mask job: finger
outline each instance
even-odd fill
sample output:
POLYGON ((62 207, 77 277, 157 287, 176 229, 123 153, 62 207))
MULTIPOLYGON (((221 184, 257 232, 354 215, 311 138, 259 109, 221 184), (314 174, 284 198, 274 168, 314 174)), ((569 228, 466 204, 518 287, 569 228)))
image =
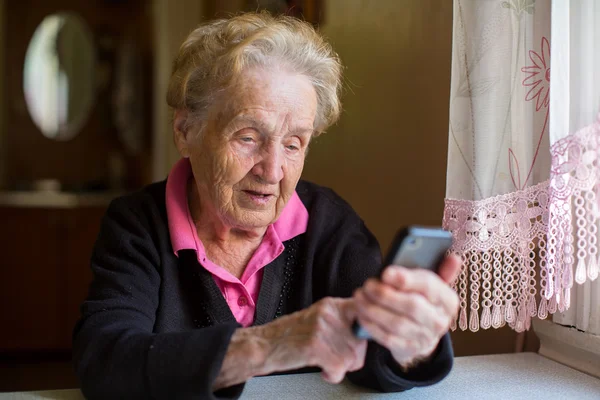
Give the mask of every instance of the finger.
POLYGON ((456 279, 460 273, 462 266, 462 262, 461 258, 455 255, 451 255, 444 259, 444 260, 440 266, 438 273, 441 279, 448 284, 452 284, 456 279))
MULTIPOLYGON (((317 328, 320 332, 324 341, 332 341, 334 348, 353 348, 361 341, 353 335, 350 328, 350 324, 345 321, 346 318, 342 315, 343 310, 336 309, 334 310, 330 309, 321 311, 320 322, 317 328)), ((353 320, 355 319, 356 312, 354 311, 351 313, 354 315, 353 320)), ((355 308, 353 305, 353 311, 355 308)))
MULTIPOLYGON (((373 302, 368 297, 365 290, 361 291, 359 290, 356 294, 358 317, 366 319, 379 326, 380 329, 391 335, 407 338, 414 341, 427 340, 435 338, 438 334, 440 327, 436 325, 437 316, 433 315, 429 318, 424 318, 419 322, 406 314, 401 314, 384 306, 373 302)), ((429 312, 436 312, 433 309, 429 312)))
POLYGON ((353 323, 356 319, 357 312, 354 298, 348 298, 346 299, 334 299, 336 300, 334 304, 337 309, 332 313, 326 313, 327 322, 331 325, 333 332, 333 336, 337 343, 347 343, 350 348, 354 349, 363 341, 357 338, 352 332, 350 328, 353 323))
POLYGON ((362 340, 360 344, 355 349, 355 361, 351 367, 350 367, 349 371, 355 371, 359 370, 363 368, 366 356, 367 346, 367 342, 366 340, 362 340))
POLYGON ((328 383, 333 383, 329 374, 326 370, 323 369, 321 372, 321 375, 322 379, 328 383))
POLYGON ((415 340, 415 339, 394 336, 378 325, 361 315, 359 321, 371 334, 372 338, 378 343, 391 351, 395 360, 402 365, 408 365, 415 359, 420 357, 429 356, 437 346, 439 339, 429 339, 422 336, 415 340))
POLYGON ((395 266, 389 266, 383 274, 382 281, 403 292, 415 292, 421 294, 426 298, 434 305, 443 307, 449 315, 454 313, 454 307, 453 298, 455 294, 454 290, 436 274, 431 271, 420 269, 411 269, 395 266))
POLYGON ((440 279, 436 274, 429 270, 418 268, 407 268, 405 267, 392 265, 386 268, 383 273, 381 281, 390 285, 399 290, 406 291, 414 291, 426 294, 430 291, 430 287, 433 283, 434 278, 440 279))
POLYGON ((400 361, 406 360, 407 361, 412 360, 417 354, 417 350, 415 345, 409 342, 409 340, 401 337, 391 335, 376 324, 363 315, 359 315, 358 319, 360 323, 370 334, 373 340, 382 346, 395 353, 400 361))
POLYGON ((347 340, 353 353, 353 357, 349 358, 350 363, 346 365, 348 371, 355 371, 361 369, 364 365, 366 355, 367 341, 359 339, 356 337, 350 328, 351 326, 357 318, 357 308, 354 298, 349 298, 340 304, 341 309, 339 314, 345 318, 345 327, 337 331, 337 335, 344 337, 340 340, 347 340))
POLYGON ((334 342, 336 341, 326 340, 321 340, 319 344, 314 346, 317 361, 316 365, 322 368, 323 372, 323 379, 331 383, 338 383, 342 381, 346 372, 350 370, 354 363, 353 353, 353 349, 343 349, 334 342))
MULTIPOLYGON (((440 329, 444 329, 451 316, 443 307, 439 308, 434 305, 419 293, 408 292, 401 292, 386 284, 375 280, 367 282, 362 289, 362 291, 369 302, 374 304, 389 311, 393 314, 399 316, 405 316, 411 319, 417 324, 435 332, 440 332, 440 329)), ((362 302, 360 297, 355 297, 357 308, 367 306, 362 302)))
POLYGON ((333 299, 324 306, 321 311, 323 322, 319 328, 319 341, 322 346, 318 352, 321 367, 328 368, 329 376, 334 378, 337 377, 339 368, 343 370, 342 378, 345 371, 349 370, 357 364, 357 348, 360 347, 362 341, 356 338, 352 333, 350 329, 350 324, 356 317, 354 301, 351 297, 350 299, 333 299), (349 313, 351 308, 352 318, 347 321, 344 320, 344 313, 349 313))
POLYGON ((321 373, 322 379, 329 383, 333 384, 337 384, 341 382, 343 379, 345 375, 334 371, 330 371, 323 369, 321 373))
POLYGON ((340 382, 353 363, 353 359, 348 356, 349 352, 345 354, 330 341, 326 340, 320 340, 312 345, 313 355, 310 361, 310 365, 321 367, 323 379, 331 383, 336 383, 340 382))

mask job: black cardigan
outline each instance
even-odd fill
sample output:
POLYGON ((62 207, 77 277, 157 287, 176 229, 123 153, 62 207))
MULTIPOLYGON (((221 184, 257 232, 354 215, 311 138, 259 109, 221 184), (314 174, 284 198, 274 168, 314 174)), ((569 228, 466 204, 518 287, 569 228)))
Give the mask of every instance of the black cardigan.
MULTIPOLYGON (((170 242, 165 203, 165 181, 151 185, 136 193, 114 200, 108 208, 92 255, 91 266, 94 276, 73 337, 75 367, 85 396, 90 399, 137 398, 173 399, 186 398, 236 398, 242 393, 243 384, 212 393, 211 388, 219 372, 232 334, 239 326, 210 274, 200 266, 193 251, 185 251, 175 256, 170 242)), ((265 324, 280 316, 300 310, 327 296, 347 297, 369 277, 377 274, 382 261, 378 242, 351 207, 331 190, 301 180, 296 191, 310 214, 306 233, 284 243, 285 251, 265 268, 255 314, 255 325, 265 324)), ((395 365, 388 351, 373 342, 369 344, 365 368, 347 375, 353 383, 383 391, 399 391, 438 382, 448 374, 452 366, 453 354, 449 334, 440 341, 433 360, 404 374, 395 365)))

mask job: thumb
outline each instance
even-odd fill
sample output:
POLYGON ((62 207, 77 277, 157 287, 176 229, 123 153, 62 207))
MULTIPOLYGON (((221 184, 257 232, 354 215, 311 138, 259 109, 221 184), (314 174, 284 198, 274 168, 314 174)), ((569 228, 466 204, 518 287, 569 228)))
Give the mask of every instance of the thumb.
POLYGON ((457 278, 461 271, 462 262, 459 256, 454 255, 450 255, 444 259, 439 269, 438 275, 448 284, 452 284, 457 278))

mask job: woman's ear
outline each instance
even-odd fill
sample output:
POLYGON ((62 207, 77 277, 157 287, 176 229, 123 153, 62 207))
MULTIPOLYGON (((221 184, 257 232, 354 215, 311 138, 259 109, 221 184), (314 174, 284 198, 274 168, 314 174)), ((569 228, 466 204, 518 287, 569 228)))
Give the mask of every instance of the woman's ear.
POLYGON ((173 127, 174 141, 180 155, 184 158, 189 158, 190 154, 190 143, 191 135, 189 134, 191 130, 188 121, 189 114, 187 110, 175 110, 174 114, 173 123, 173 127))

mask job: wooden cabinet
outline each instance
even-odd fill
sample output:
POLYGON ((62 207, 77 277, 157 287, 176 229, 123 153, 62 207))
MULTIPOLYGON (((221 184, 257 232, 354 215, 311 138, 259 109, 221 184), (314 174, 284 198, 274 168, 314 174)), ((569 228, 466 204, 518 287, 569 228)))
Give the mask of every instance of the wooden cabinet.
POLYGON ((0 352, 12 352, 46 350, 69 350, 71 346, 71 332, 79 314, 79 306, 85 297, 91 277, 89 262, 93 245, 99 231, 101 217, 106 207, 39 208, 0 207, 0 295, 0 352))
POLYGON ((60 313, 60 293, 64 292, 64 280, 60 277, 58 265, 60 250, 58 239, 62 233, 57 210, 2 208, 0 212, 0 219, 2 226, 0 230, 0 246, 3 257, 2 261, 0 285, 0 314, 3 321, 3 327, 0 331, 0 345, 2 349, 56 348, 61 343, 58 328, 62 317, 60 313))

